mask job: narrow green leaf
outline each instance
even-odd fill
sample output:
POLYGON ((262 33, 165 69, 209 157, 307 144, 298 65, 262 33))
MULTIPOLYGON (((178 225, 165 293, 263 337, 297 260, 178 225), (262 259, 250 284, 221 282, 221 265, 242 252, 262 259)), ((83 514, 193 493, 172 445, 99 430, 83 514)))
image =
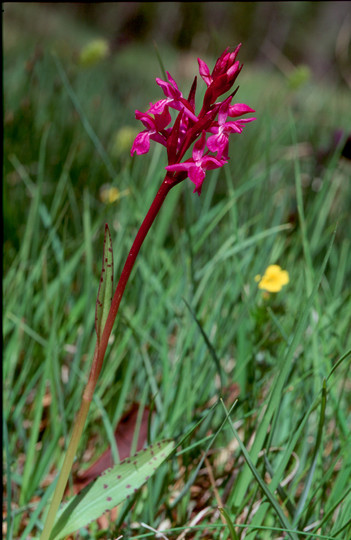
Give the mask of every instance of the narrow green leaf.
POLYGON ((66 536, 95 520, 105 512, 110 510, 123 501, 130 498, 154 473, 164 460, 170 455, 174 448, 174 440, 164 440, 148 447, 110 469, 105 470, 98 478, 83 489, 79 494, 72 498, 68 504, 59 514, 50 539, 57 540, 66 536))
MULTIPOLYGON (((207 446, 203 452, 202 456, 197 466, 190 476, 180 492, 170 505, 170 509, 175 508, 181 499, 188 493, 190 488, 194 482, 203 464, 209 450, 214 443, 216 438, 222 430, 224 426, 227 421, 226 417, 222 422, 217 431, 210 438, 209 442, 207 446)), ((181 440, 184 441, 188 437, 191 432, 196 428, 197 424, 185 435, 185 437, 181 440)), ((206 418, 210 412, 217 406, 218 402, 206 413, 206 418)), ((236 404, 235 401, 230 410, 230 413, 236 404)), ((199 424, 205 419, 202 419, 198 423, 199 424)))
POLYGON ((326 379, 326 381, 327 383, 329 379, 334 372, 345 359, 349 356, 351 356, 351 349, 350 349, 341 357, 336 361, 333 367, 328 375, 326 379))
POLYGON ((311 487, 313 478, 317 464, 317 460, 321 446, 322 441, 324 424, 325 418, 325 414, 327 395, 326 384, 326 380, 324 380, 323 383, 320 415, 317 435, 315 447, 313 453, 312 463, 309 469, 308 474, 304 482, 304 487, 299 500, 296 511, 293 521, 293 525, 296 526, 298 525, 300 516, 303 512, 306 505, 306 501, 311 487))
POLYGON ((202 326, 201 323, 188 303, 183 296, 183 300, 187 307, 190 313, 197 325, 205 342, 207 347, 216 367, 218 375, 219 375, 221 383, 221 387, 225 386, 224 385, 224 375, 222 367, 220 363, 220 360, 214 348, 202 326))
POLYGON ((228 526, 228 528, 231 540, 238 540, 239 537, 238 536, 236 533, 234 526, 232 522, 229 514, 224 507, 220 507, 218 508, 221 514, 224 518, 228 526))
POLYGON ((159 63, 162 73, 164 80, 167 80, 166 70, 163 63, 161 55, 159 51, 159 49, 155 40, 153 40, 153 43, 154 47, 159 63))
MULTIPOLYGON (((322 526, 326 523, 331 522, 332 516, 333 514, 336 510, 351 492, 351 486, 346 492, 342 493, 342 495, 334 504, 325 514, 322 519, 315 528, 313 532, 316 534, 320 531, 322 530, 322 526)), ((341 509, 339 509, 337 519, 341 519, 339 517, 341 513, 341 509)), ((335 525, 334 523, 334 527, 335 529, 335 525)), ((336 534, 335 537, 336 539, 336 534)))
POLYGON ((95 325, 98 342, 100 341, 112 302, 113 288, 113 255, 111 235, 107 223, 105 227, 103 257, 102 268, 98 293, 96 304, 95 321, 95 325))
POLYGON ((253 462, 250 457, 250 455, 246 448, 242 442, 237 431, 234 426, 230 418, 229 413, 222 399, 221 398, 221 403, 226 413, 229 424, 237 441, 243 454, 244 458, 259 486, 267 498, 269 503, 274 509, 280 522, 284 528, 289 537, 293 540, 299 540, 296 532, 292 527, 288 519, 283 512, 280 506, 259 473, 253 462))
MULTIPOLYGON (((340 533, 344 532, 348 535, 349 532, 350 534, 351 528, 351 518, 350 518, 336 531, 335 532, 333 538, 337 539, 340 533)), ((347 538, 348 536, 346 536, 342 538, 347 538)), ((339 539, 341 540, 341 538, 339 539)))
POLYGON ((6 526, 7 524, 6 539, 8 540, 12 537, 11 530, 11 501, 12 495, 11 472, 10 456, 7 424, 3 415, 3 436, 5 456, 6 462, 5 461, 6 475, 6 482, 7 502, 6 500, 7 507, 6 526))

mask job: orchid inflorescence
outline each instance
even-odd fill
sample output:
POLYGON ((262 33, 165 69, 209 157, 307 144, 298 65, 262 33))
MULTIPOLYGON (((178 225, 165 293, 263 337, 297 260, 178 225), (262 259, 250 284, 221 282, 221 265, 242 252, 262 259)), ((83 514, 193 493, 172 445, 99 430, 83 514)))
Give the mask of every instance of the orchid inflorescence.
POLYGON ((144 113, 136 110, 135 117, 143 123, 146 129, 139 133, 135 139, 131 151, 131 156, 135 153, 138 155, 147 153, 150 148, 150 139, 166 146, 168 159, 167 172, 167 181, 173 185, 178 183, 188 177, 195 185, 194 191, 200 195, 203 182, 207 170, 216 169, 228 163, 229 158, 228 153, 229 137, 230 133, 241 133, 245 124, 256 119, 252 117, 227 121, 228 117, 235 118, 255 111, 247 105, 242 103, 230 104, 238 88, 221 102, 216 100, 231 89, 243 66, 236 60, 241 44, 232 52, 227 48, 218 59, 211 74, 207 65, 204 61, 198 58, 199 72, 207 87, 200 113, 196 116, 195 109, 195 97, 197 82, 196 75, 187 99, 185 99, 171 75, 167 71, 168 83, 156 77, 156 82, 163 90, 165 97, 154 104, 150 103, 148 111, 144 113), (179 111, 174 123, 173 127, 168 127, 172 120, 169 108, 179 111), (191 158, 181 161, 189 147, 194 143, 191 158), (206 140, 206 132, 211 134, 206 140))

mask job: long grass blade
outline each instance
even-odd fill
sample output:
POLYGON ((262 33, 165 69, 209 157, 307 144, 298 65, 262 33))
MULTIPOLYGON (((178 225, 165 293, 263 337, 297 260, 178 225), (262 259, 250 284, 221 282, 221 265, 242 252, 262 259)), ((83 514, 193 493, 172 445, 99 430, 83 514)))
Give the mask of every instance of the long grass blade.
POLYGON ((232 422, 230 418, 229 413, 222 399, 220 400, 227 416, 227 419, 230 425, 234 435, 239 444, 241 451, 250 470, 257 482, 267 498, 270 504, 274 509, 277 515, 279 520, 284 528, 288 536, 293 540, 298 540, 297 531, 293 529, 293 525, 289 521, 283 512, 280 506, 271 492, 261 477, 257 469, 251 459, 249 453, 242 442, 240 437, 232 422))
POLYGON ((326 385, 325 379, 323 382, 321 404, 319 422, 315 446, 314 449, 310 468, 306 479, 304 488, 299 500, 294 517, 293 521, 293 525, 296 526, 298 525, 300 517, 305 507, 305 504, 311 487, 312 481, 317 463, 318 455, 321 445, 325 418, 326 400, 327 396, 326 385))

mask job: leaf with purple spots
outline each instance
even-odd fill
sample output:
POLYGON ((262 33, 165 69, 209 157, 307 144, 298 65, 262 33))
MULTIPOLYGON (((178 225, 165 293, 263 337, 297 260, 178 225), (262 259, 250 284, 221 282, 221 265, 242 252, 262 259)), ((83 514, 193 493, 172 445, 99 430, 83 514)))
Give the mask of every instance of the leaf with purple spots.
POLYGON ((95 317, 95 326, 98 342, 100 341, 112 302, 113 288, 113 255, 111 235, 107 223, 105 227, 103 257, 102 268, 99 287, 96 304, 95 317))
POLYGON ((134 494, 154 473, 161 464, 174 450, 174 441, 169 439, 157 443, 139 452, 133 456, 133 460, 128 459, 111 468, 106 470, 94 481, 90 483, 77 495, 71 498, 58 514, 50 540, 58 540, 74 532, 100 517, 105 512, 113 508, 134 494))

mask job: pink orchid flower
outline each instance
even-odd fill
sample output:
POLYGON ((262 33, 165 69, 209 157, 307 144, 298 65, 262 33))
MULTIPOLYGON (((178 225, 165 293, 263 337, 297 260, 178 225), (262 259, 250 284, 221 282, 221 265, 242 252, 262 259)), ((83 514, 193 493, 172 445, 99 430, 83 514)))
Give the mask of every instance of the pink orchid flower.
POLYGON ((190 105, 188 101, 184 99, 182 94, 179 89, 176 82, 171 76, 169 72, 166 72, 168 78, 170 82, 163 81, 160 78, 156 78, 156 82, 162 89, 166 97, 166 98, 158 101, 154 104, 150 103, 150 107, 148 111, 149 114, 161 114, 167 106, 179 111, 184 110, 185 114, 189 117, 194 121, 197 121, 197 118, 192 110, 190 105))
MULTIPOLYGON (((228 116, 230 111, 230 102, 233 96, 229 96, 220 106, 218 114, 218 122, 214 122, 207 131, 215 134, 208 138, 207 143, 208 149, 212 152, 217 152, 217 158, 220 159, 223 155, 227 160, 228 158, 229 135, 232 133, 242 133, 242 123, 253 121, 256 118, 240 119, 239 120, 226 122, 228 116)), ((233 115, 237 115, 235 113, 244 114, 239 112, 240 108, 239 106, 235 111, 235 104, 232 108, 233 115)), ((255 111, 249 107, 245 105, 243 106, 253 112, 255 111)))
MULTIPOLYGON (((228 116, 231 117, 235 117, 243 115, 243 114, 252 113, 256 112, 256 111, 247 105, 242 103, 237 103, 233 105, 229 105, 229 109, 228 116)), ((254 119, 250 119, 251 122, 254 119)))
POLYGON ((165 146, 167 145, 167 131, 165 131, 166 126, 171 122, 171 116, 167 106, 161 114, 155 115, 155 118, 151 117, 149 113, 143 113, 137 110, 135 112, 135 117, 142 122, 147 129, 138 134, 134 141, 131 151, 132 157, 135 151, 137 155, 146 154, 150 148, 150 139, 160 143, 165 146))
POLYGON ((206 134, 204 130, 200 139, 194 144, 192 157, 184 162, 166 166, 166 170, 170 172, 174 172, 187 171, 189 179, 195 184, 194 194, 196 191, 200 196, 203 182, 205 178, 206 170, 216 169, 222 166, 228 162, 224 158, 220 159, 206 154, 203 155, 206 143, 206 134))
POLYGON ((160 78, 156 78, 156 82, 162 89, 166 97, 166 98, 158 101, 154 104, 150 103, 150 107, 148 111, 151 114, 161 114, 166 106, 170 106, 180 111, 180 100, 183 96, 178 87, 177 84, 168 72, 166 72, 168 78, 170 82, 163 81, 160 78))

